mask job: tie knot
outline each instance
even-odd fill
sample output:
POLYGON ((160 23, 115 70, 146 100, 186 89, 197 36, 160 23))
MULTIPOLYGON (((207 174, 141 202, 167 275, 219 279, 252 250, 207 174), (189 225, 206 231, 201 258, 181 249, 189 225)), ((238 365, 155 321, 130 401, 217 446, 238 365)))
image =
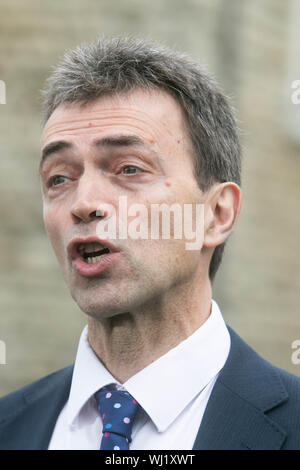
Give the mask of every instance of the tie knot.
POLYGON ((134 419, 138 410, 138 403, 126 390, 110 390, 104 387, 95 393, 97 404, 103 423, 103 438, 109 437, 111 433, 117 434, 125 438, 128 443, 131 442, 131 436, 134 419))

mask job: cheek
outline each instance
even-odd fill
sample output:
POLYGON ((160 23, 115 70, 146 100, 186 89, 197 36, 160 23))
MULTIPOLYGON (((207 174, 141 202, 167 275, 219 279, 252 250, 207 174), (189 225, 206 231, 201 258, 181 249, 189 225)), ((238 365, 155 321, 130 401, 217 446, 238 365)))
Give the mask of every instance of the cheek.
POLYGON ((44 223, 47 234, 57 257, 59 258, 63 252, 63 234, 65 233, 64 220, 59 211, 51 208, 44 206, 43 215, 44 223))

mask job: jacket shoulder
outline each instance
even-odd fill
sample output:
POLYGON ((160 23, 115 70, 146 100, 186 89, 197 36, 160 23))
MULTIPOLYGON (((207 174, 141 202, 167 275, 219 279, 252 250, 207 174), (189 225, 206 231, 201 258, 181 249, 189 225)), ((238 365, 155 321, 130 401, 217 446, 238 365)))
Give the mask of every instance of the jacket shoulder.
POLYGON ((290 395, 291 393, 296 393, 296 397, 299 393, 300 391, 300 377, 281 368, 279 368, 271 364, 271 366, 280 376, 286 388, 290 395))
POLYGON ((0 398, 0 423, 19 413, 20 409, 26 406, 30 402, 36 399, 48 395, 52 390, 56 390, 58 386, 66 381, 71 379, 73 368, 73 364, 64 368, 49 374, 30 383, 0 398))
POLYGON ((300 377, 297 376, 283 369, 276 366, 261 356, 250 346, 231 328, 227 326, 231 339, 231 347, 227 362, 221 374, 222 379, 234 388, 238 386, 240 392, 253 399, 257 398, 256 406, 265 411, 271 409, 275 390, 277 396, 280 401, 286 401, 287 397, 291 394, 291 398, 299 393, 300 383, 300 377))
POLYGON ((275 407, 269 411, 268 416, 279 424, 287 433, 287 438, 282 448, 286 450, 291 450, 300 449, 300 422, 299 418, 300 414, 300 377, 278 367, 272 366, 273 370, 278 374, 288 394, 288 398, 282 406, 275 407))
POLYGON ((228 326, 231 337, 231 351, 226 365, 220 375, 220 380, 229 388, 268 417, 284 430, 287 436, 282 449, 300 449, 300 421, 298 417, 300 416, 300 377, 274 365, 262 357, 247 344, 228 326))

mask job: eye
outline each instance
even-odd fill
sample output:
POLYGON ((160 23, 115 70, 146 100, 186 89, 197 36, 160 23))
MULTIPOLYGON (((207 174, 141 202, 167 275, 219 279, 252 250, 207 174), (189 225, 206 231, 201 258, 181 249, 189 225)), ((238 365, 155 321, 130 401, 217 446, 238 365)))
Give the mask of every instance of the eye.
POLYGON ((124 174, 131 175, 137 174, 136 173, 143 170, 133 165, 128 165, 124 167, 123 168, 121 172, 124 174))
POLYGON ((56 175, 51 178, 50 178, 49 182, 49 186, 56 186, 60 185, 66 181, 64 180, 68 179, 64 176, 60 175, 56 175))

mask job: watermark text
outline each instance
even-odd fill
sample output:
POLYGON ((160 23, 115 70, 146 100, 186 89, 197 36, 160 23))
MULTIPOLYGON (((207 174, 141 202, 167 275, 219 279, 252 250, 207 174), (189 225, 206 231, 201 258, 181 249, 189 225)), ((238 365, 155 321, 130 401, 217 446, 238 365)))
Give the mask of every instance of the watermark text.
POLYGON ((295 350, 292 354, 291 356, 291 360, 292 364, 296 365, 300 364, 300 340, 298 339, 297 339, 293 341, 291 345, 291 348, 295 350))
POLYGON ((291 85, 291 88, 294 89, 294 90, 291 95, 291 100, 293 104, 300 104, 300 80, 294 80, 291 85))
POLYGON ((6 345, 4 341, 0 340, 0 365, 2 364, 6 364, 6 345))
POLYGON ((170 205, 164 203, 147 205, 135 203, 128 206, 127 197, 120 195, 117 208, 110 204, 103 203, 100 209, 96 211, 96 215, 100 218, 96 228, 97 236, 101 239, 135 239, 149 239, 153 240, 164 239, 166 240, 175 239, 185 240, 185 250, 199 250, 202 248, 204 239, 204 204, 184 204, 174 203, 170 205))
POLYGON ((4 81, 2 80, 0 80, 0 104, 6 104, 6 86, 4 81))
POLYGON ((185 452, 178 454, 170 453, 156 454, 148 454, 144 452, 141 456, 134 455, 130 456, 121 456, 113 453, 111 456, 105 457, 104 463, 107 465, 124 465, 135 468, 139 468, 144 466, 144 463, 149 464, 153 467, 162 467, 170 465, 188 465, 188 464, 192 465, 195 454, 188 454, 185 452))

